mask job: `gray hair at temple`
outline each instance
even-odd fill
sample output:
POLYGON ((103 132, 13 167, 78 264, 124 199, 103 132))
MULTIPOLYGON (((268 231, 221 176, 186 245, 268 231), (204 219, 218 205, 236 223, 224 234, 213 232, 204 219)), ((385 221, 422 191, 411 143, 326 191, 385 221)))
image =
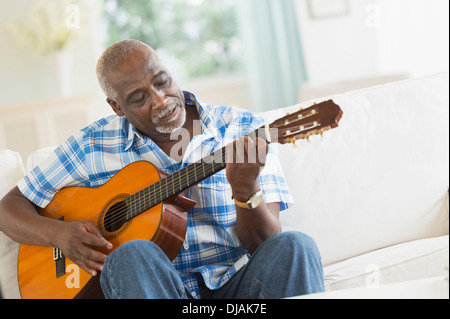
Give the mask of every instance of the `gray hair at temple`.
POLYGON ((132 54, 138 51, 148 51, 155 52, 152 48, 143 42, 136 40, 130 39, 116 42, 111 45, 103 52, 98 61, 96 67, 96 73, 99 84, 101 88, 107 97, 113 100, 116 100, 118 95, 111 85, 110 81, 110 77, 114 68, 130 58, 132 54))

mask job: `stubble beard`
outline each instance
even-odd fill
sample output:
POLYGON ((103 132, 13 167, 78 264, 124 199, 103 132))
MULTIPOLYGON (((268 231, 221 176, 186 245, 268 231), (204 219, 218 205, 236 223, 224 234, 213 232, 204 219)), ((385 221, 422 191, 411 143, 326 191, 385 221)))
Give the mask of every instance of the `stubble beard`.
POLYGON ((155 124, 155 129, 160 133, 166 134, 170 134, 181 128, 185 124, 186 118, 186 109, 182 106, 180 102, 177 101, 169 105, 164 109, 159 112, 156 117, 152 119, 153 124, 155 124), (161 123, 161 120, 164 120, 164 117, 173 112, 178 106, 180 111, 177 117, 165 123, 161 123))

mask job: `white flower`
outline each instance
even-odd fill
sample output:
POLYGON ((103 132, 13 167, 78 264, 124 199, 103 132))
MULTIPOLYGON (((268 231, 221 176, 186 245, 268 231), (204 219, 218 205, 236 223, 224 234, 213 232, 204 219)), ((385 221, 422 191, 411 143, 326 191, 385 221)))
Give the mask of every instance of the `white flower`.
POLYGON ((9 31, 18 44, 38 55, 42 56, 65 49, 76 35, 77 30, 74 28, 69 28, 66 24, 67 15, 66 10, 67 5, 72 4, 77 1, 59 0, 40 0, 37 5, 31 8, 29 15, 25 19, 12 21, 9 26, 9 31))

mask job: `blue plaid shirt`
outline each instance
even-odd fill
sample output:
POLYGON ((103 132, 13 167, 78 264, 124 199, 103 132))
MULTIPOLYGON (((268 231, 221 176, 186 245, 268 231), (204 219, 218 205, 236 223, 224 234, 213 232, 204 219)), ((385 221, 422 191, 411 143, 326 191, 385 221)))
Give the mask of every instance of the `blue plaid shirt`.
MULTIPOLYGON (((48 159, 34 169, 17 184, 19 188, 25 196, 40 207, 45 207, 61 188, 71 186, 84 186, 93 187, 103 185, 122 168, 135 161, 145 160, 150 162, 167 174, 171 174, 198 160, 238 138, 258 128, 263 124, 263 120, 249 112, 226 106, 217 107, 202 102, 189 92, 185 92, 186 107, 197 107, 199 113, 202 130, 201 134, 194 137, 187 148, 181 163, 168 156, 149 138, 140 134, 126 118, 114 116, 106 117, 75 133, 56 149, 48 159)), ((226 178, 224 169, 209 178, 185 191, 185 196, 196 201, 196 206, 188 212, 187 232, 183 246, 173 263, 179 273, 192 297, 199 298, 200 294, 195 273, 200 273, 207 287, 211 289, 217 289, 224 285, 248 260, 249 254, 241 244, 236 234, 236 209, 231 197, 231 188, 226 178)), ((260 176, 259 182, 266 202, 280 202, 280 210, 284 210, 292 200, 282 171, 272 146, 270 146, 266 165, 260 176)))

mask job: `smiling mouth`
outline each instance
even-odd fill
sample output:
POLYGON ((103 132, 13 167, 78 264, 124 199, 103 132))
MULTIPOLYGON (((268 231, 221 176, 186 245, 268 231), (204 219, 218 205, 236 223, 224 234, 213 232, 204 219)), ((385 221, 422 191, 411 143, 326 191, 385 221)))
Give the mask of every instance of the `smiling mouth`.
POLYGON ((175 120, 177 118, 173 116, 178 112, 175 112, 179 109, 180 105, 177 103, 173 103, 175 104, 170 105, 165 109, 160 112, 153 120, 153 123, 157 125, 158 124, 162 121, 168 121, 170 122, 175 120))
POLYGON ((171 119, 178 109, 178 106, 177 106, 175 107, 174 107, 172 111, 171 111, 166 115, 159 119, 162 120, 174 120, 172 119, 171 119))

